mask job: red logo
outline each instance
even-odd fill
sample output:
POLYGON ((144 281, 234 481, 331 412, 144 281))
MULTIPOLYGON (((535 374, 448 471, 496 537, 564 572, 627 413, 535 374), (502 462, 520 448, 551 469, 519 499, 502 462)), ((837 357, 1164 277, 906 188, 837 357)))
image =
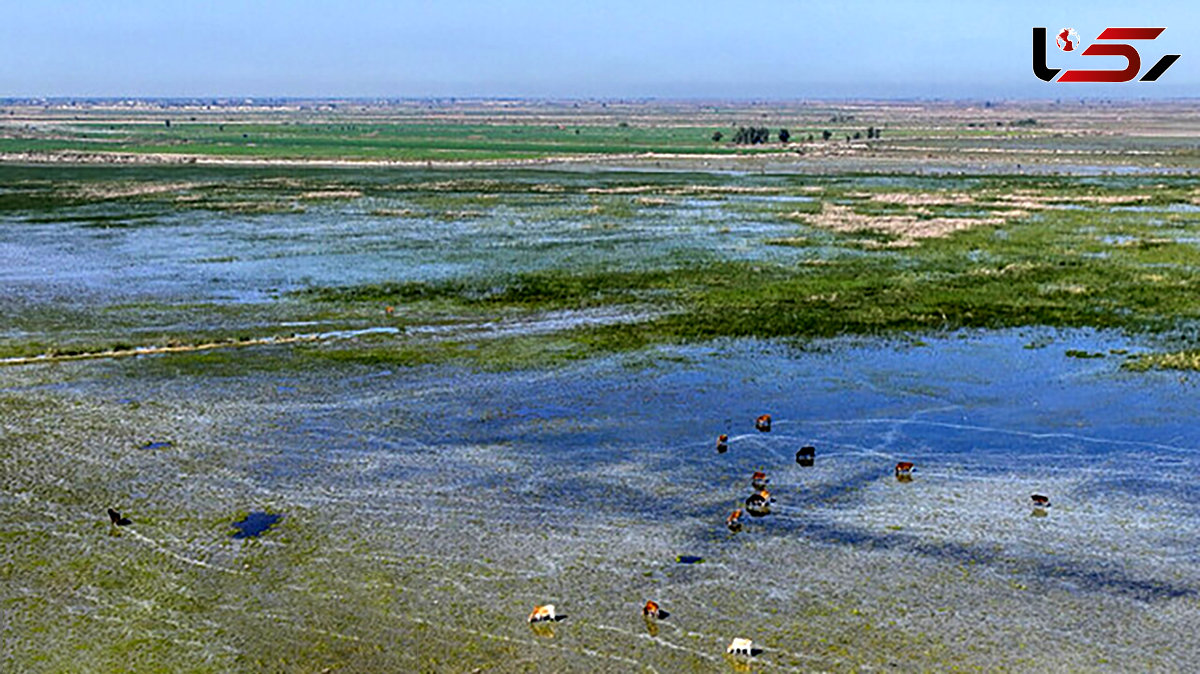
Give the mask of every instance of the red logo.
POLYGON ((1077 32, 1072 28, 1064 28, 1057 36, 1057 45, 1060 50, 1068 52, 1075 50, 1080 43, 1077 32))
MULTIPOLYGON (((1089 46, 1081 52, 1081 56, 1120 56, 1126 58, 1127 66, 1121 70, 1092 70, 1074 69, 1065 71, 1056 81, 1061 82, 1127 82, 1133 80, 1141 70, 1141 57, 1137 49, 1126 43, 1097 43, 1089 46)), ((1047 82, 1053 81, 1061 69, 1046 67, 1046 28, 1036 26, 1033 30, 1033 71, 1036 76, 1047 82)), ((1166 28, 1144 28, 1108 27, 1097 37, 1096 41, 1135 40, 1155 40, 1166 28)), ((1181 55, 1175 54, 1163 55, 1138 81, 1149 82, 1157 80, 1181 55)), ((1081 44, 1074 29, 1066 28, 1056 35, 1057 46, 1064 52, 1076 51, 1081 44)))

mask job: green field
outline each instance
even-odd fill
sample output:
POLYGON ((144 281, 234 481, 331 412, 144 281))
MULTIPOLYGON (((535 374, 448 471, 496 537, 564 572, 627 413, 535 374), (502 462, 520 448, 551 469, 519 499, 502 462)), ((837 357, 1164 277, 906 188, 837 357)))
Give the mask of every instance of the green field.
POLYGON ((1006 166, 1071 162, 1108 166, 1124 164, 1175 168, 1194 166, 1198 157, 1186 125, 1192 114, 1186 105, 1098 104, 1082 111, 1069 104, 1029 103, 975 104, 829 103, 631 102, 627 103, 479 102, 412 102, 393 104, 304 105, 300 102, 270 106, 185 105, 130 109, 110 102, 40 106, 0 101, 0 155, 37 154, 44 159, 73 153, 140 156, 148 160, 179 159, 286 161, 427 162, 448 163, 612 158, 651 155, 663 157, 776 155, 783 157, 840 157, 886 166, 889 161, 997 162, 1006 166), (768 128, 768 143, 742 146, 731 142, 740 126, 768 128), (781 144, 777 133, 786 127, 791 142, 781 144), (879 137, 869 138, 869 129, 880 130, 879 137))
POLYGON ((695 128, 588 127, 560 128, 551 125, 393 124, 238 124, 218 125, 181 122, 168 128, 143 125, 83 125, 68 127, 69 139, 15 138, 0 139, 0 152, 45 151, 63 150, 93 152, 171 153, 218 157, 248 157, 273 159, 356 160, 467 160, 522 159, 551 156, 657 152, 692 154, 699 153, 733 153, 742 150, 711 142, 710 137, 715 129, 695 128))

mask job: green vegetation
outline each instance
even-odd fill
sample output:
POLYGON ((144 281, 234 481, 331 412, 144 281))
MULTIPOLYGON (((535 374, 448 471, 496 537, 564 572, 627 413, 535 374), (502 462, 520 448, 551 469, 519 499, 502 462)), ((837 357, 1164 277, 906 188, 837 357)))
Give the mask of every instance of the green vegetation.
MULTIPOLYGON (((1200 286, 1200 252, 1195 245, 1163 236, 1177 230, 1183 237, 1191 215, 1166 214, 1165 224, 1151 224, 1141 211, 1117 211, 1105 206, 1072 209, 1047 209, 1000 224, 979 226, 943 237, 926 239, 900 254, 885 249, 869 254, 806 257, 792 264, 723 260, 663 269, 518 272, 481 280, 376 283, 344 287, 310 289, 300 294, 323 303, 389 303, 434 302, 476 309, 542 311, 619 304, 671 307, 675 311, 643 323, 572 330, 571 337, 583 350, 635 348, 651 343, 703 340, 726 337, 808 338, 848 334, 883 335, 914 331, 1012 327, 1036 325, 1167 332, 1200 319, 1195 289, 1200 286)), ((992 179, 983 181, 983 189, 1002 193, 1015 183, 1036 189, 1036 196, 1051 202, 1073 193, 1083 199, 1129 199, 1141 193, 1124 188, 1111 189, 1059 179, 1039 181, 992 179)), ((887 232, 858 231, 834 235, 805 228, 805 236, 762 240, 762 244, 814 251, 832 243, 854 248, 857 241, 895 242, 887 232)), ((1162 187, 1145 201, 1177 202, 1181 193, 1162 187)), ((907 213, 912 208, 885 202, 866 212, 907 213)), ((983 214, 1000 205, 982 203, 983 214)))
POLYGON ((72 126, 69 137, 43 138, 36 137, 0 138, 0 152, 126 152, 144 154, 164 153, 239 158, 393 160, 470 160, 525 159, 547 156, 658 152, 687 154, 720 152, 733 153, 733 149, 713 145, 710 138, 718 130, 711 128, 618 125, 564 127, 556 124, 384 123, 210 124, 182 122, 169 127, 138 124, 79 123, 72 126))
MULTIPOLYGON (((771 130, 766 127, 750 127, 740 126, 734 134, 732 140, 733 144, 738 145, 754 145, 768 143, 770 139, 771 130)), ((782 139, 781 142, 787 142, 782 139)))
POLYGON ((1124 364, 1125 368, 1135 371, 1166 370, 1200 371, 1200 349, 1189 349, 1185 350, 1163 353, 1141 354, 1130 359, 1124 364))
MULTIPOLYGON (((536 363, 649 345, 730 337, 799 338, 1044 325, 1172 334, 1199 319, 1200 253, 1188 234, 1195 220, 1191 180, 1182 178, 956 177, 895 177, 884 190, 867 177, 737 179, 698 174, 584 176, 495 171, 407 173, 389 181, 367 172, 132 167, 19 170, 0 197, 0 210, 31 225, 94 228, 156 228, 174 213, 208 210, 252 218, 354 212, 379 219, 381 227, 455 232, 466 222, 479 229, 432 246, 422 237, 347 249, 352 253, 412 249, 415 260, 487 260, 501 240, 510 261, 452 277, 381 279, 346 286, 311 284, 256 302, 117 302, 101 306, 31 305, 9 315, 15 335, 0 337, 0 356, 69 355, 139 346, 194 345, 378 326, 384 305, 404 307, 400 333, 377 344, 358 339, 329 346, 330 358, 416 364, 452 358, 488 366, 536 363), (535 336, 501 334, 472 349, 473 337, 453 335, 453 326, 564 311, 624 310, 645 315, 634 323, 571 325, 535 336), (438 323, 452 330, 434 346, 414 342, 402 327, 438 323), (960 223, 918 239, 889 228, 960 223), (539 229, 508 229, 511 217, 565 233, 551 243, 539 229), (57 182, 35 179, 49 171, 63 178, 57 182), (317 322, 321 328, 289 327, 317 322)), ((194 264, 220 269, 250 260, 215 247, 195 257, 194 264)), ((213 355, 172 356, 200 363, 213 355)))

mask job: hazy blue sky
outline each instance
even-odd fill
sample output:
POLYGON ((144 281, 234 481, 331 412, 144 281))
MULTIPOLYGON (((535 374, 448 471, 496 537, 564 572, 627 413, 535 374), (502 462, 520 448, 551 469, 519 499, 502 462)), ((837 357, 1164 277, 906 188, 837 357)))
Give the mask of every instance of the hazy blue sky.
MULTIPOLYGON (((835 2, 652 0, 593 2, 522 0, 420 2, 197 0, 110 0, 106 1, 0 0, 0 96, 300 96, 817 97, 964 97, 1197 96, 1200 87, 1200 3, 892 1, 835 2), (1086 44, 1106 26, 1165 26, 1169 29, 1155 42, 1140 44, 1144 71, 1164 52, 1184 55, 1157 83, 1106 85, 1045 84, 1033 77, 1030 64, 1031 27, 1075 27, 1086 44)), ((1121 68, 1120 57, 1082 57, 1050 48, 1051 67, 1121 68)))

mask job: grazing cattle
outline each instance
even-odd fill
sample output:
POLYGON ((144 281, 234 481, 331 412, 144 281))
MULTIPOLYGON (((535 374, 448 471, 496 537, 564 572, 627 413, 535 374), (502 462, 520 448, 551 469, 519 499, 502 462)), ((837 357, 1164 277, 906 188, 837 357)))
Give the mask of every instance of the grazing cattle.
POLYGON ((914 464, 910 462, 902 462, 897 463, 895 467, 895 474, 897 478, 907 478, 911 479, 911 475, 914 468, 914 464))
POLYGON ((528 623, 549 622, 556 621, 557 617, 554 604, 536 605, 528 618, 528 623))
POLYGON ((756 419, 755 426, 758 431, 763 432, 771 432, 771 416, 768 414, 763 414, 756 419))
POLYGON ((753 516, 760 516, 770 514, 769 505, 773 501, 768 491, 764 489, 757 493, 753 494, 746 499, 747 512, 753 516))
POLYGON ((762 490, 766 489, 769 479, 763 471, 756 471, 752 476, 752 487, 757 490, 762 490))
POLYGON ((728 434, 722 434, 718 436, 716 445, 716 449, 717 453, 722 454, 728 451, 728 434))
POLYGON ((114 526, 125 526, 133 523, 129 518, 122 517, 120 513, 111 508, 107 508, 107 512, 110 518, 111 522, 114 526))
POLYGON ((735 533, 741 530, 742 526, 741 519, 742 513, 742 509, 736 509, 727 517, 726 524, 729 530, 735 533))
POLYGON ((643 608, 643 617, 650 619, 666 619, 669 614, 664 610, 662 610, 658 604, 652 600, 648 600, 643 608))
POLYGON ((805 446, 796 452, 796 463, 802 466, 809 467, 814 466, 815 458, 815 447, 811 446, 805 446))
POLYGON ((1031 499, 1034 507, 1043 509, 1051 506, 1049 497, 1039 494, 1032 494, 1031 499))
POLYGON ((385 314, 388 316, 393 316, 394 314, 394 307, 392 306, 386 306, 385 309, 385 314))
POLYGON ((740 638, 734 638, 726 649, 727 654, 749 656, 753 655, 754 649, 753 643, 750 639, 740 638))

